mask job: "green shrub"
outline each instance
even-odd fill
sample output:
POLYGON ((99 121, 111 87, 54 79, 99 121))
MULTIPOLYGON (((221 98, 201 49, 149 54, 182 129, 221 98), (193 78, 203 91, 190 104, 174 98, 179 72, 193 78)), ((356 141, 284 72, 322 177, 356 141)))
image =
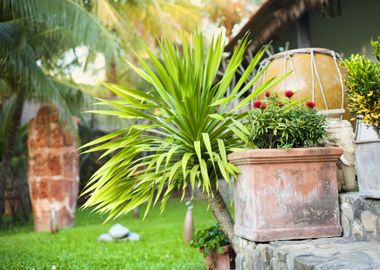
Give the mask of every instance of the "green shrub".
POLYGON ((194 239, 190 242, 190 246, 195 248, 199 248, 203 253, 205 257, 215 252, 224 253, 224 246, 229 245, 230 243, 226 236, 223 232, 218 224, 216 224, 210 227, 199 231, 195 234, 194 239))
POLYGON ((318 141, 322 139, 325 133, 325 117, 317 112, 314 108, 315 102, 307 102, 306 105, 301 104, 300 101, 292 101, 291 96, 295 93, 289 90, 285 92, 285 98, 280 99, 276 96, 270 97, 268 92, 264 100, 256 100, 254 103, 254 108, 249 114, 249 121, 247 125, 250 132, 250 141, 256 148, 283 148, 306 147, 312 147, 317 145, 318 141))
POLYGON ((362 116, 364 122, 374 126, 375 130, 379 133, 380 123, 380 62, 378 62, 380 58, 380 45, 378 41, 371 41, 374 56, 376 57, 378 61, 374 62, 362 55, 357 54, 349 56, 351 57, 344 60, 345 67, 347 71, 344 82, 348 90, 347 93, 349 97, 349 109, 353 114, 362 116))

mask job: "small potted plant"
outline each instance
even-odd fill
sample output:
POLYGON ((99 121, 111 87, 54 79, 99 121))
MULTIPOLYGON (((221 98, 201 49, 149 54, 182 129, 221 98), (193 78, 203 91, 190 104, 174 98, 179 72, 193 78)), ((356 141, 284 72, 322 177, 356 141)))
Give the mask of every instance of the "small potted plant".
POLYGON ((208 270, 224 270, 235 269, 235 265, 234 260, 236 255, 231 247, 228 239, 221 229, 219 225, 216 224, 210 227, 199 231, 195 234, 194 239, 190 242, 190 246, 197 248, 204 254, 206 266, 208 270))
POLYGON ((237 235, 255 241, 264 242, 273 240, 296 239, 339 236, 341 232, 339 221, 339 215, 336 162, 342 153, 341 149, 334 147, 316 147, 325 134, 325 117, 314 109, 315 103, 310 101, 305 104, 299 101, 292 101, 293 91, 287 90, 283 99, 266 93, 266 99, 254 101, 254 109, 249 113, 248 122, 242 130, 248 135, 247 140, 255 149, 230 154, 228 159, 240 169, 240 174, 234 185, 235 199, 235 225, 234 230, 237 235))
POLYGON ((375 57, 378 59, 374 62, 362 55, 356 54, 345 60, 344 62, 347 72, 345 79, 345 85, 348 89, 347 93, 349 97, 349 106, 351 113, 357 116, 356 137, 356 168, 360 193, 368 197, 380 198, 380 180, 379 175, 380 171, 379 167, 380 161, 380 71, 380 43, 377 41, 371 41, 375 57))

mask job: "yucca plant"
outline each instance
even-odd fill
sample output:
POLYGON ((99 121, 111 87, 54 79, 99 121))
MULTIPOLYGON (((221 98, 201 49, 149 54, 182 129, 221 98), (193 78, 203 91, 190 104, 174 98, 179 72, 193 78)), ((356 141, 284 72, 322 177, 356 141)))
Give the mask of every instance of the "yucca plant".
POLYGON ((277 83, 281 78, 272 79, 252 92, 248 92, 264 70, 247 81, 248 77, 252 72, 267 48, 262 48, 253 59, 234 87, 227 91, 237 69, 241 63, 247 46, 247 37, 241 41, 231 56, 223 75, 219 79, 217 74, 221 66, 224 49, 224 41, 221 34, 214 38, 208 50, 204 50, 204 41, 201 35, 195 33, 188 42, 183 38, 181 48, 165 40, 160 43, 161 55, 160 60, 148 48, 149 61, 140 60, 141 68, 129 63, 132 67, 152 88, 148 91, 140 91, 112 84, 103 84, 121 98, 117 100, 100 100, 101 105, 110 106, 110 110, 92 111, 97 113, 133 119, 134 124, 124 129, 118 130, 84 145, 88 152, 104 150, 103 156, 112 155, 109 161, 93 175, 82 195, 91 195, 85 204, 86 208, 92 206, 100 212, 109 214, 109 219, 129 212, 140 204, 147 202, 145 216, 151 207, 160 201, 162 211, 173 190, 182 188, 184 197, 188 185, 193 191, 196 186, 201 189, 208 198, 212 212, 223 230, 236 249, 233 233, 233 220, 218 190, 218 179, 222 178, 229 183, 231 176, 236 176, 238 169, 227 160, 227 154, 245 146, 244 138, 250 133, 240 122, 247 114, 239 111, 254 98, 277 83), (236 99, 240 100, 235 107, 230 108, 232 103, 236 99))

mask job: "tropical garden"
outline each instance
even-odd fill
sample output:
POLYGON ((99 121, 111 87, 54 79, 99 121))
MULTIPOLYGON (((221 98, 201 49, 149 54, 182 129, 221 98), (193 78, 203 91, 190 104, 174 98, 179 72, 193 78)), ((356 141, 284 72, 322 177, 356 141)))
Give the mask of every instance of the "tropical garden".
MULTIPOLYGON (((190 98, 195 96, 190 87, 191 80, 198 78, 198 92, 208 96, 222 58, 224 40, 221 35, 215 42, 190 33, 202 28, 202 21, 207 21, 216 32, 223 24, 227 36, 231 36, 233 28, 244 16, 244 1, 227 5, 224 1, 205 2, 196 5, 183 1, 52 1, 35 0, 31 1, 4 1, 0 2, 1 68, 1 130, 0 151, 1 155, 0 208, 2 248, 1 267, 5 269, 100 269, 104 267, 136 269, 166 269, 171 266, 183 265, 183 269, 196 268, 203 264, 203 256, 196 250, 184 244, 182 250, 175 247, 182 245, 181 234, 186 207, 180 197, 192 198, 190 188, 200 184, 200 167, 192 172, 192 180, 188 187, 177 182, 179 171, 173 171, 171 178, 176 177, 173 183, 161 172, 162 182, 148 183, 150 188, 132 199, 127 198, 119 203, 127 207, 122 212, 114 211, 108 215, 98 215, 85 194, 93 188, 87 189, 78 200, 78 207, 86 201, 87 208, 78 209, 74 228, 61 230, 58 234, 42 233, 34 234, 31 202, 35 188, 28 183, 28 173, 34 170, 30 162, 34 150, 29 148, 37 145, 37 152, 42 151, 38 144, 27 142, 33 135, 28 123, 28 108, 51 107, 59 123, 77 143, 78 147, 120 126, 131 130, 135 139, 155 128, 149 116, 152 111, 170 113, 171 106, 179 106, 180 100, 165 104, 165 93, 163 97, 161 107, 140 101, 142 97, 147 96, 152 84, 149 79, 134 71, 149 58, 153 61, 157 61, 159 53, 167 48, 168 55, 175 51, 176 58, 171 55, 167 62, 180 60, 177 44, 188 43, 190 39, 197 39, 197 50, 188 49, 192 59, 181 68, 188 68, 198 61, 198 69, 186 75, 187 86, 178 86, 178 76, 176 93, 187 89, 190 98), (98 234, 118 222, 141 234, 141 243, 118 243, 114 246, 96 242, 98 234), (129 208, 146 202, 147 194, 155 191, 152 185, 161 186, 163 205, 167 205, 166 212, 162 213, 155 207, 149 215, 136 220, 124 215, 129 208), (82 112, 95 109, 106 110, 108 98, 120 104, 125 102, 118 97, 120 93, 130 104, 125 107, 138 113, 137 109, 147 117, 148 122, 134 115, 123 117, 120 121, 104 116, 87 115, 82 112), (128 89, 138 88, 142 90, 127 98, 115 83, 122 85, 128 89), (205 58, 202 49, 211 45, 220 51, 205 58), (202 65, 209 62, 207 85, 203 86, 200 72, 207 74, 202 65), (91 262, 83 258, 94 258, 99 255, 87 245, 98 244, 98 254, 103 254, 99 259, 91 262), (108 216, 114 218, 117 213, 119 217, 103 225, 108 216), (169 195, 173 192, 179 195, 169 200, 169 195), (232 4, 237 8, 234 12, 228 9, 232 4), (20 246, 24 247, 22 259, 19 250, 20 246), (134 256, 122 256, 123 252, 134 256), (103 86, 98 81, 108 83, 103 86), (107 126, 103 130, 98 126, 107 126)), ((82 153, 80 160, 80 190, 82 191, 90 177, 107 160, 114 158, 114 154, 99 160, 100 152, 91 153, 93 149, 82 153)), ((163 139, 162 145, 157 144, 161 138, 145 134, 140 140, 153 143, 137 150, 122 162, 130 161, 129 173, 138 169, 132 161, 138 159, 151 148, 160 147, 163 154, 171 145, 170 138, 163 139)), ((193 213, 198 229, 215 223, 205 201, 197 196, 193 213)), ((160 162, 167 168, 172 168, 173 162, 185 149, 170 152, 170 156, 160 162)), ((195 152, 186 154, 190 170, 195 164, 195 152)), ((215 185, 215 178, 202 187, 210 194, 215 185)), ((149 203, 143 205, 139 211, 147 212, 152 206, 152 196, 149 203)), ((164 136, 165 132, 157 125, 155 135, 164 136)), ((219 163, 226 162, 226 149, 219 158, 219 163)), ((226 81, 219 94, 219 100, 228 86, 226 81)), ((234 65, 242 61, 242 47, 234 65)), ((177 141, 178 146, 187 146, 190 141, 177 141)), ((117 131, 110 136, 123 137, 123 132, 117 131)), ((225 177, 234 171, 230 167, 226 167, 225 177)), ((205 115, 211 112, 206 112, 198 116, 195 125, 205 115)), ((197 138, 201 135, 200 130, 189 136, 197 138)), ((156 125, 168 116, 159 116, 156 125)), ((202 174, 207 173, 202 163, 202 174)), ((167 132, 173 131, 170 123, 167 132)), ((188 106, 203 106, 199 103, 188 106)), ((228 79, 233 77, 233 69, 228 79)), ((48 193, 53 192, 49 186, 48 193)))
MULTIPOLYGON (((252 49, 251 33, 247 32, 228 49, 233 39, 262 1, 234 0, 223 1, 107 0, 2 0, 0 7, 0 269, 205 269, 235 269, 234 259, 252 242, 341 236, 338 192, 356 190, 356 178, 346 146, 341 143, 343 135, 331 132, 336 122, 329 114, 338 113, 342 124, 343 112, 331 109, 330 100, 339 100, 341 109, 348 107, 365 126, 379 136, 379 62, 358 54, 345 59, 318 49, 314 53, 331 58, 342 88, 346 87, 348 97, 343 93, 324 94, 323 83, 311 67, 312 78, 317 78, 322 95, 314 94, 314 80, 311 95, 291 83, 296 70, 289 65, 272 77, 272 64, 284 54, 272 55, 271 44, 252 49)), ((379 59, 379 41, 371 40, 374 56, 379 59)))

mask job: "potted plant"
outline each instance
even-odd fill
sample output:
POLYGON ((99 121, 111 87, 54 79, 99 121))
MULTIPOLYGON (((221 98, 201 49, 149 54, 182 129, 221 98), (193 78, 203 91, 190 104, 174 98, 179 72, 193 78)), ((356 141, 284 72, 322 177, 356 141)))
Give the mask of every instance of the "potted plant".
POLYGON ((246 125, 247 142, 259 149, 255 149, 229 154, 229 160, 239 168, 241 173, 234 185, 235 199, 235 233, 241 237, 255 241, 264 241, 338 236, 342 233, 339 221, 339 215, 336 162, 342 153, 341 149, 333 147, 315 147, 324 135, 325 117, 314 110, 315 102, 307 102, 306 106, 297 101, 291 101, 293 91, 287 90, 283 99, 267 94, 265 100, 256 100, 246 125))
POLYGON ((347 72, 345 79, 345 85, 348 89, 347 93, 349 97, 349 107, 351 112, 357 116, 356 139, 356 169, 360 193, 368 197, 380 198, 380 180, 379 176, 380 172, 380 102, 380 43, 377 41, 371 41, 376 62, 374 62, 362 55, 357 54, 352 56, 344 61, 347 72), (372 129, 373 136, 368 135, 372 129))
POLYGON ((190 246, 197 248, 204 254, 206 266, 208 270, 224 270, 235 269, 235 264, 234 260, 236 255, 231 247, 228 239, 221 229, 219 225, 217 224, 208 228, 198 231, 195 235, 193 239, 190 243, 190 246))
POLYGON ((197 185, 208 199, 212 212, 237 253, 240 245, 233 231, 233 220, 219 191, 217 181, 221 178, 230 183, 231 176, 235 176, 239 170, 227 159, 227 155, 237 148, 244 147, 244 143, 241 138, 241 120, 247 115, 239 109, 249 105, 250 101, 278 83, 283 77, 273 78, 250 93, 251 89, 262 73, 250 76, 267 49, 262 47, 232 88, 231 84, 236 72, 243 60, 247 44, 247 37, 240 42, 229 57, 224 73, 220 76, 225 47, 222 35, 214 37, 209 48, 205 49, 202 34, 193 34, 188 42, 185 37, 180 47, 165 40, 160 43, 160 57, 147 50, 148 59, 142 59, 138 57, 141 67, 129 64, 147 83, 147 90, 138 90, 112 84, 104 85, 118 96, 117 100, 100 100, 109 109, 94 111, 98 113, 131 120, 131 126, 113 132, 86 144, 87 151, 105 151, 102 157, 110 156, 109 160, 94 174, 86 187, 83 195, 90 195, 84 206, 93 207, 102 213, 108 213, 110 218, 126 214, 143 203, 147 203, 145 214, 160 200, 162 211, 173 190, 182 190, 184 196, 187 189, 193 190, 197 185), (144 170, 139 175, 134 172, 143 166, 144 170))

